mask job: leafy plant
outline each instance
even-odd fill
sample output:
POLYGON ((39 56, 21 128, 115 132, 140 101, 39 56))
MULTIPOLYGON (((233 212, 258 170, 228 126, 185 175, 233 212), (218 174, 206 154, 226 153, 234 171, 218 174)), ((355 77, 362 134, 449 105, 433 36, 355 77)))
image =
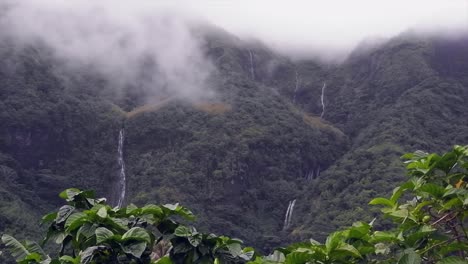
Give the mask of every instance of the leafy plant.
POLYGON ((381 205, 385 217, 391 219, 395 225, 392 229, 382 231, 374 230, 373 226, 375 219, 371 223, 357 222, 352 227, 332 233, 326 240, 325 245, 313 240, 303 243, 294 244, 285 248, 280 248, 271 255, 266 257, 257 257, 252 263, 380 263, 468 263, 468 240, 466 224, 466 219, 468 215, 468 146, 455 146, 453 150, 441 156, 419 151, 402 156, 407 166, 409 180, 394 189, 393 193, 390 198, 379 197, 370 201, 370 205, 381 205))
POLYGON ((468 238, 466 224, 468 213, 468 146, 455 146, 453 150, 441 156, 418 151, 404 156, 409 179, 395 189, 389 198, 379 197, 372 200, 369 204, 382 206, 383 215, 394 223, 393 227, 381 231, 374 227, 375 219, 370 223, 357 222, 351 227, 331 233, 323 244, 313 239, 278 249, 268 256, 261 256, 255 252, 253 248, 243 247, 240 240, 227 237, 200 233, 193 227, 183 225, 172 219, 176 215, 191 221, 194 217, 188 209, 177 204, 157 205, 150 204, 140 208, 133 205, 123 208, 112 208, 105 203, 105 199, 95 199, 92 192, 75 189, 67 189, 59 195, 68 202, 58 210, 43 217, 44 222, 51 223, 44 242, 53 241, 61 247, 56 257, 47 256, 37 243, 29 242, 21 243, 9 235, 3 235, 2 240, 18 263, 64 264, 93 263, 236 263, 268 264, 274 263, 295 264, 315 263, 319 264, 346 263, 393 263, 406 264, 435 263, 439 264, 468 263, 468 238), (153 249, 159 245, 167 249, 170 241, 170 250, 163 250, 168 254, 154 254, 153 249))
POLYGON ((37 243, 29 242, 21 243, 9 235, 3 235, 2 240, 18 263, 64 264, 93 263, 173 263, 202 263, 212 263, 215 259, 224 264, 226 259, 234 260, 239 259, 240 264, 250 259, 252 249, 242 250, 241 241, 224 237, 218 237, 212 234, 208 235, 198 233, 194 228, 182 225, 171 218, 178 216, 188 220, 193 220, 194 216, 189 210, 177 204, 156 205, 150 204, 140 208, 134 205, 121 208, 111 208, 103 198, 95 199, 93 192, 74 189, 67 189, 59 195, 68 202, 57 211, 46 215, 42 219, 44 223, 49 223, 48 232, 42 244, 51 241, 59 245, 59 251, 56 257, 48 256, 37 243), (159 243, 163 244, 170 240, 172 246, 168 256, 160 256, 157 260, 152 250, 159 243))

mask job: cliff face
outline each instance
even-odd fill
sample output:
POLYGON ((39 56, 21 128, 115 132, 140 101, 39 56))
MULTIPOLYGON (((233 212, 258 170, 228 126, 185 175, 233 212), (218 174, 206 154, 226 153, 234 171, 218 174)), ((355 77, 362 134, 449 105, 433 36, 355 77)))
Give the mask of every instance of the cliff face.
POLYGON ((45 48, 30 47, 19 50, 11 46, 1 44, 0 85, 0 198, 0 208, 11 208, 0 213, 0 229, 19 234, 36 228, 30 225, 42 214, 56 206, 58 192, 66 187, 94 188, 101 197, 114 194, 118 173, 117 153, 119 130, 125 126, 124 157, 126 164, 127 189, 126 203, 150 203, 179 202, 191 208, 199 216, 197 225, 202 229, 239 237, 260 248, 268 249, 288 239, 312 236, 320 238, 330 229, 351 223, 356 217, 373 216, 365 207, 371 197, 388 191, 393 182, 403 179, 399 155, 418 148, 429 151, 441 151, 455 144, 468 142, 468 124, 463 121, 468 109, 468 95, 466 38, 453 40, 433 38, 396 38, 368 52, 357 52, 341 65, 329 66, 313 61, 294 62, 275 53, 259 43, 246 43, 226 33, 212 31, 201 34, 206 40, 205 53, 216 68, 207 83, 215 94, 207 99, 186 100, 168 93, 150 102, 145 97, 145 90, 136 84, 129 85, 116 92, 110 83, 96 74, 84 71, 65 75, 45 48), (286 211, 292 200, 296 200, 289 228, 283 228, 286 211))

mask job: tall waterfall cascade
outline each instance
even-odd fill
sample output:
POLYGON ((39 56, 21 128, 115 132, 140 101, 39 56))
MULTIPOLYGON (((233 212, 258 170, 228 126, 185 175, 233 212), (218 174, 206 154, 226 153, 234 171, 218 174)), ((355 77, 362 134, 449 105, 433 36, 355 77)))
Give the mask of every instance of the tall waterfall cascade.
POLYGON ((311 180, 319 177, 320 175, 320 165, 317 166, 317 167, 310 169, 306 175, 306 180, 310 181, 311 180))
POLYGON ((255 72, 254 67, 253 54, 251 50, 249 50, 250 64, 250 71, 252 80, 255 80, 255 72))
POLYGON ((321 90, 321 100, 322 108, 322 112, 320 116, 320 117, 322 120, 325 113, 325 107, 324 98, 325 94, 326 82, 324 82, 324 83, 321 90))
POLYGON ((293 98, 293 104, 297 103, 296 102, 297 92, 299 88, 299 76, 297 70, 295 70, 295 86, 293 98))
POLYGON ((117 207, 121 207, 125 198, 126 190, 126 182, 125 165, 123 155, 123 151, 124 139, 125 133, 123 127, 119 132, 118 153, 118 164, 120 168, 119 172, 118 187, 118 198, 117 207))
POLYGON ((283 230, 287 229, 291 224, 293 211, 296 201, 296 199, 290 201, 286 212, 284 221, 283 230))

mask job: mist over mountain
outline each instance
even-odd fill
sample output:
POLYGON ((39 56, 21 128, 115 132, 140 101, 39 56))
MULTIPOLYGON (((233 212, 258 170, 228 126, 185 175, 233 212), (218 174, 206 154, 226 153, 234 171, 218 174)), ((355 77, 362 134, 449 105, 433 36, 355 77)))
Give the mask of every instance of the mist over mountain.
POLYGON ((119 156, 125 163, 125 204, 136 204, 178 202, 192 209, 199 216, 196 225, 203 230, 238 237, 266 252, 286 242, 310 238, 323 239, 328 232, 362 217, 370 221, 375 213, 366 206, 371 197, 391 192, 391 187, 405 178, 399 156, 411 150, 444 151, 453 145, 468 143, 468 74, 468 35, 461 29, 446 33, 408 30, 387 38, 363 41, 339 63, 311 53, 289 53, 262 38, 255 40, 238 36, 218 26, 169 12, 153 13, 154 9, 136 8, 111 12, 94 5, 69 4, 59 1, 57 5, 31 5, 31 0, 18 3, 11 2, 0 24, 0 230, 20 236, 39 231, 31 228, 41 215, 59 205, 57 194, 68 187, 94 190, 117 205, 121 189, 119 156), (119 133, 124 131, 123 150, 119 152, 119 133), (16 18, 25 14, 31 19, 23 21, 16 18))

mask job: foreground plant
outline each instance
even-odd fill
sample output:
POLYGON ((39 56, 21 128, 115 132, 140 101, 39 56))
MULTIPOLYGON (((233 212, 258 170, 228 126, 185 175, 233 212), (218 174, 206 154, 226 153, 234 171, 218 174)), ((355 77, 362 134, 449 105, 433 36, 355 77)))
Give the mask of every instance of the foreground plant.
POLYGON ((369 204, 383 206, 382 211, 385 217, 391 219, 395 227, 389 230, 377 231, 373 230, 373 223, 368 224, 361 222, 356 223, 350 228, 331 234, 323 244, 313 240, 303 243, 294 244, 284 248, 280 248, 271 255, 266 257, 257 257, 253 263, 381 263, 432 263, 449 264, 468 263, 468 238, 467 234, 468 198, 468 146, 455 146, 453 150, 440 156, 419 151, 402 156, 407 166, 409 180, 394 189, 393 194, 388 198, 379 197, 372 200, 369 204))
POLYGON ((384 216, 392 221, 394 226, 387 230, 375 230, 373 223, 356 222, 352 227, 332 233, 323 244, 314 240, 293 244, 284 248, 279 248, 270 256, 260 256, 251 248, 243 248, 240 240, 199 233, 195 228, 182 225, 171 218, 178 216, 190 220, 194 218, 193 214, 187 209, 178 205, 149 205, 139 208, 133 205, 123 208, 112 208, 105 203, 105 199, 93 199, 93 192, 85 192, 75 189, 68 189, 59 195, 69 203, 55 212, 44 216, 43 221, 51 224, 44 242, 53 241, 61 246, 55 259, 45 254, 37 243, 30 242, 20 243, 11 236, 3 235, 2 240, 19 263, 58 263, 62 264, 79 263, 249 263, 256 264, 279 263, 292 264, 373 263, 389 263, 412 264, 427 263, 450 264, 468 263, 468 237, 467 233, 468 199, 468 146, 455 146, 453 150, 441 156, 420 151, 402 156, 406 161, 409 180, 396 188, 389 198, 375 198, 369 204, 382 206, 384 216))
POLYGON ((172 217, 178 216, 188 220, 193 220, 194 216, 189 210, 177 204, 155 205, 151 204, 140 208, 133 205, 122 208, 113 208, 106 204, 105 199, 95 199, 93 192, 68 189, 59 195, 68 202, 57 211, 46 215, 42 219, 44 223, 49 223, 48 232, 42 244, 51 241, 60 246, 55 258, 46 254, 39 244, 28 241, 21 243, 9 235, 3 235, 2 240, 18 263, 65 264, 90 263, 171 263, 171 259, 178 263, 210 263, 227 259, 237 262, 245 262, 250 259, 252 254, 249 249, 242 249, 240 240, 198 233, 193 227, 187 227, 173 220, 172 217), (167 256, 159 256, 156 260, 152 250, 158 245, 168 245, 168 240, 172 246, 167 256))

